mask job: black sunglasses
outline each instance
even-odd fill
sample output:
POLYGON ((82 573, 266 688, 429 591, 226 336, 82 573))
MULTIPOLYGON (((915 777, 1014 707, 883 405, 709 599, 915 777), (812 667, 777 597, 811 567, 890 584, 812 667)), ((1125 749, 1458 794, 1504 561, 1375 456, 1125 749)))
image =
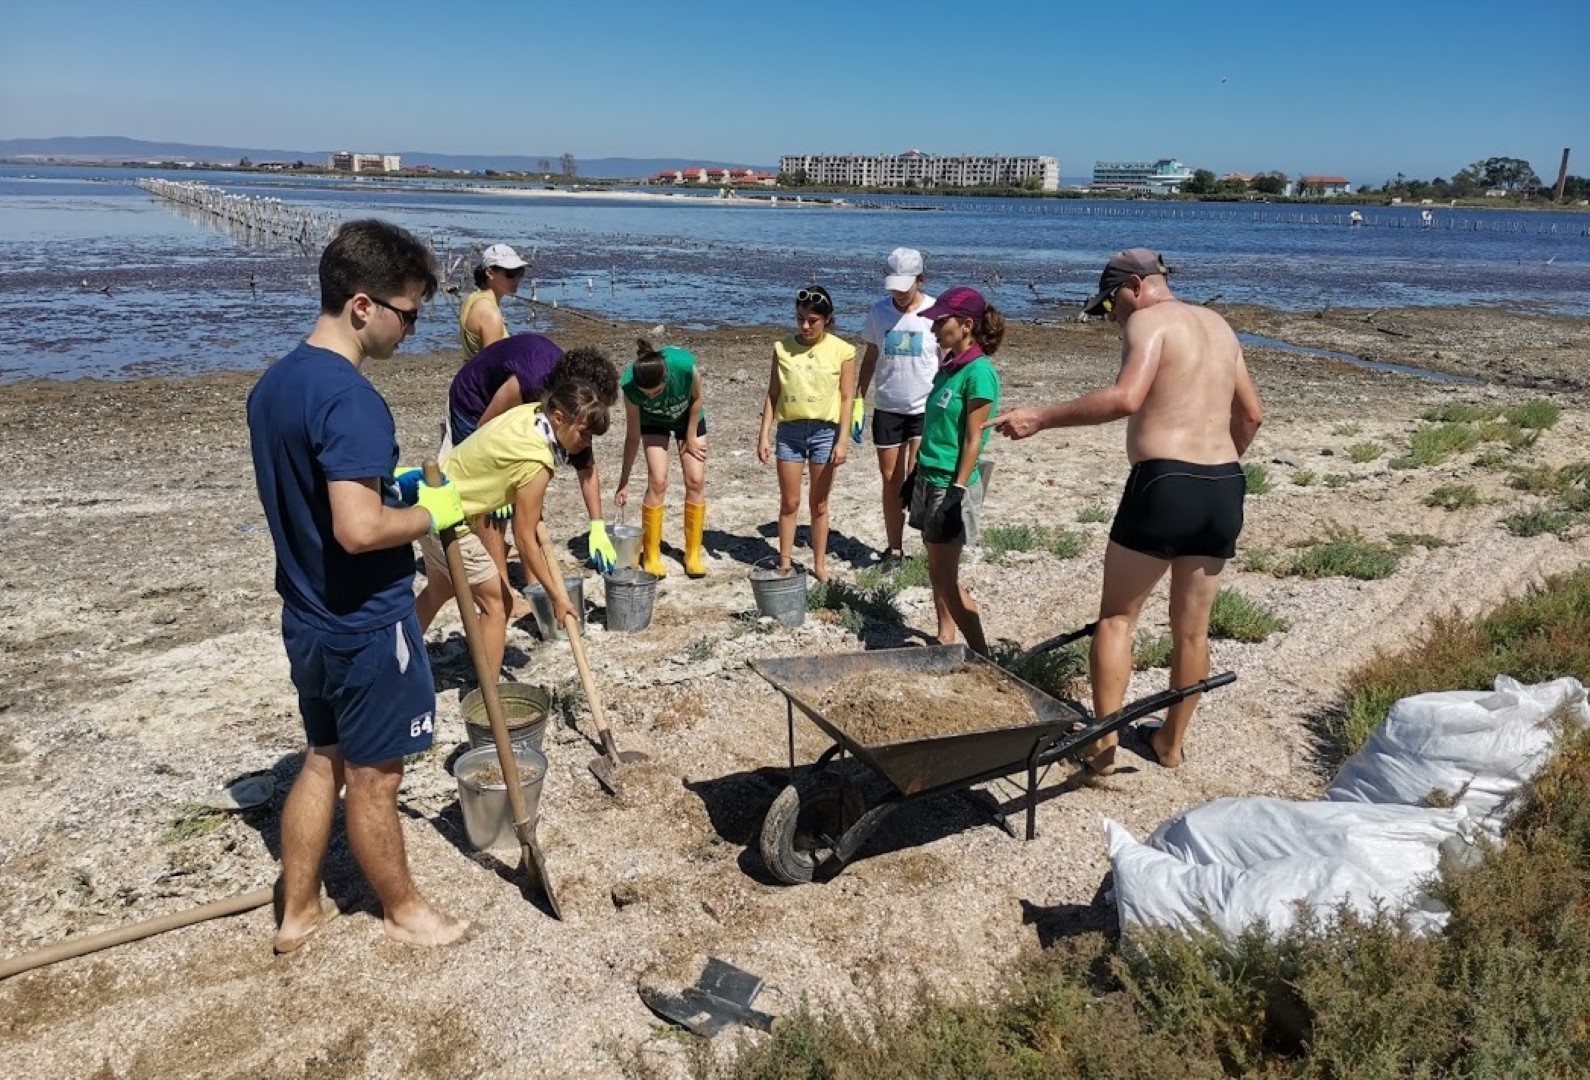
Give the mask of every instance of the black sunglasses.
POLYGON ((1100 305, 1100 310, 1105 314, 1110 314, 1113 309, 1115 295, 1129 282, 1123 281, 1110 291, 1103 300, 1100 305))
POLYGON ((397 307, 376 297, 366 294, 368 299, 373 303, 398 315, 406 330, 412 331, 416 328, 419 315, 418 309, 408 310, 397 307))
POLYGON ((796 304, 806 307, 819 314, 831 314, 833 310, 832 300, 824 290, 803 288, 797 292, 796 304))

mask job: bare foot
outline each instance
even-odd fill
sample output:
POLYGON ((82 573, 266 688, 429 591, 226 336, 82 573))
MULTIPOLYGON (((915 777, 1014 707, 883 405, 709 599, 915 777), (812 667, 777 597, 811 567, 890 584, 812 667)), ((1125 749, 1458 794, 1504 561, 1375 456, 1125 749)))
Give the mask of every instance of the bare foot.
POLYGON ((1081 759, 1086 768, 1092 775, 1101 777, 1113 775, 1117 769, 1115 762, 1116 746, 1112 744, 1091 754, 1083 754, 1081 759))
POLYGON ((405 912, 401 918, 388 915, 383 918, 383 929, 388 938, 403 944, 420 947, 441 947, 457 943, 471 929, 471 923, 443 914, 421 901, 405 912))
POLYGON ((1168 740, 1163 739, 1163 731, 1156 730, 1147 738, 1148 745, 1159 765, 1166 769, 1175 769, 1184 764, 1185 756, 1179 747, 1172 748, 1167 745, 1168 740))
POLYGON ((333 903, 321 902, 317 910, 298 918, 283 917, 273 943, 273 951, 278 955, 290 954, 298 949, 321 928, 340 914, 339 910, 333 903))

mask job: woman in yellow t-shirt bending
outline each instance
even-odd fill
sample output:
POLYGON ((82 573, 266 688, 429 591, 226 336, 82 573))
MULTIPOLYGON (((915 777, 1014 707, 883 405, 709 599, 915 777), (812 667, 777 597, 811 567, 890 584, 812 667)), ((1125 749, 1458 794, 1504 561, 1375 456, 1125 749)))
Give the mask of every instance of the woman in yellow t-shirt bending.
POLYGON ((765 465, 776 450, 780 495, 779 524, 779 570, 790 570, 803 475, 809 462, 811 473, 809 498, 813 575, 820 581, 827 582, 828 501, 836 469, 846 461, 846 440, 839 438, 840 418, 850 416, 856 381, 855 348, 829 332, 833 319, 833 304, 828 291, 819 285, 802 289, 796 294, 796 333, 776 343, 762 415, 757 451, 759 460, 765 465))

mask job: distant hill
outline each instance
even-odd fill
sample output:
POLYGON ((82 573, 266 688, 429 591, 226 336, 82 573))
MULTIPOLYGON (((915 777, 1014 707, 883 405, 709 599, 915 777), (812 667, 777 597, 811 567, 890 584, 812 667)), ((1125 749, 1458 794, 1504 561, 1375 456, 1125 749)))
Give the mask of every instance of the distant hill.
MULTIPOLYGON (((209 163, 235 163, 245 156, 255 163, 301 161, 324 166, 330 150, 293 150, 148 141, 118 136, 79 136, 36 139, 0 139, 0 159, 65 159, 84 162, 101 161, 188 160, 209 163)), ((375 147, 348 147, 337 148, 400 154, 405 166, 426 165, 440 169, 463 171, 539 171, 543 161, 556 171, 562 153, 514 155, 453 155, 375 147)), ((661 171, 693 166, 747 168, 774 171, 774 167, 698 159, 612 157, 577 160, 578 174, 590 178, 644 178, 661 171)))

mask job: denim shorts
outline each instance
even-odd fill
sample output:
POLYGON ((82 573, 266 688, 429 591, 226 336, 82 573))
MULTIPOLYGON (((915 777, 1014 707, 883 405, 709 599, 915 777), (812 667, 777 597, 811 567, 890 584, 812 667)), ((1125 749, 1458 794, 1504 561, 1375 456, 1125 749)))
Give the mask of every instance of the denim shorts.
POLYGON ((776 430, 776 457, 779 462, 809 462, 819 465, 828 464, 840 429, 836 423, 818 420, 779 421, 776 430))
POLYGON ((375 765, 427 750, 432 744, 435 718, 434 683, 422 635, 413 612, 398 622, 374 631, 343 633, 322 630, 288 610, 283 610, 282 630, 293 682, 297 690, 307 741, 313 747, 339 746, 342 758, 353 765, 375 765))

